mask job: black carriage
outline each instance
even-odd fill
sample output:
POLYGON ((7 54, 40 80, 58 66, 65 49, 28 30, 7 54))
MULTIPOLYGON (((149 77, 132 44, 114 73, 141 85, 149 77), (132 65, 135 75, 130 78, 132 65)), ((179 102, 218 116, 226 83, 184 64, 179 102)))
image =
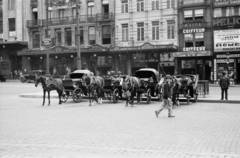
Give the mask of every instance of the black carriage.
POLYGON ((122 78, 120 77, 115 76, 112 76, 108 77, 104 77, 104 81, 105 85, 104 86, 103 91, 106 97, 111 101, 113 101, 113 103, 117 103, 119 99, 119 97, 121 97, 122 92, 122 88, 121 84, 122 78))
POLYGON ((86 87, 82 85, 82 79, 83 75, 87 74, 88 75, 93 75, 93 73, 91 71, 87 70, 77 70, 75 71, 68 76, 71 78, 68 78, 62 81, 63 85, 63 92, 62 101, 65 102, 68 100, 69 96, 72 96, 72 98, 75 103, 80 103, 83 97, 83 96, 87 96, 87 91, 86 87))
POLYGON ((173 76, 181 83, 181 87, 176 93, 176 98, 177 102, 179 99, 179 95, 181 94, 187 99, 187 103, 188 105, 191 99, 195 102, 197 102, 199 92, 198 89, 198 79, 199 81, 198 75, 186 74, 182 74, 184 75, 179 75, 173 76))
POLYGON ((30 73, 20 76, 19 79, 23 84, 25 82, 29 83, 33 81, 34 83, 36 79, 36 76, 44 76, 45 75, 45 71, 43 70, 34 70, 30 71, 28 72, 30 73))
POLYGON ((158 97, 158 89, 156 89, 156 85, 158 84, 159 80, 159 72, 157 70, 150 68, 143 68, 135 72, 135 76, 139 78, 140 80, 140 88, 137 89, 137 93, 139 94, 137 99, 140 101, 143 95, 145 96, 147 100, 147 104, 149 104, 151 100, 151 97, 158 97))

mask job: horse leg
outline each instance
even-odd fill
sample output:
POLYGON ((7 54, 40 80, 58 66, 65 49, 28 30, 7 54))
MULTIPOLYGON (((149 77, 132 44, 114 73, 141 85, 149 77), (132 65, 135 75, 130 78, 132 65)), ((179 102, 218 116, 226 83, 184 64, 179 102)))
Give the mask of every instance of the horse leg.
POLYGON ((45 102, 45 96, 46 92, 47 91, 43 90, 43 101, 42 106, 44 106, 45 102))
POLYGON ((56 91, 58 92, 59 100, 59 104, 63 103, 61 101, 62 92, 60 91, 56 91))
POLYGON ((130 97, 128 95, 126 98, 126 106, 125 104, 126 108, 128 105, 128 101, 129 103, 130 97))
POLYGON ((48 105, 50 106, 50 91, 48 91, 48 101, 49 101, 48 105))

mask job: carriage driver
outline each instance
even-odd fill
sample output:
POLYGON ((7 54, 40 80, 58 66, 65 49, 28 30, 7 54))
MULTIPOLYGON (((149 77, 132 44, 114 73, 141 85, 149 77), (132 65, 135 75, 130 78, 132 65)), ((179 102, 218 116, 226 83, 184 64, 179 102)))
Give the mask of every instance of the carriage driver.
POLYGON ((172 115, 172 107, 171 94, 172 96, 170 86, 171 79, 170 75, 166 75, 166 76, 165 80, 166 79, 163 83, 163 87, 162 91, 163 95, 163 101, 159 110, 155 111, 156 117, 157 115, 157 118, 160 113, 165 107, 168 108, 168 117, 176 117, 172 115))

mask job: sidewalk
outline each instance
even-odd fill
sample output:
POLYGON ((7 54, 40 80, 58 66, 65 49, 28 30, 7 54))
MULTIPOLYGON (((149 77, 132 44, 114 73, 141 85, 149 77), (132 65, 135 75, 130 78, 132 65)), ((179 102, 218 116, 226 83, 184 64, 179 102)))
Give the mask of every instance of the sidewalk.
MULTIPOLYGON (((229 87, 228 94, 228 100, 220 100, 221 98, 221 90, 219 86, 215 84, 210 84, 209 87, 209 94, 205 95, 206 96, 200 95, 198 95, 198 99, 197 102, 215 103, 229 103, 240 104, 240 99, 239 95, 240 91, 240 85, 232 85, 229 87)), ((27 93, 19 94, 19 97, 26 98, 41 98, 43 97, 43 93, 41 90, 40 92, 34 93, 27 93)), ((56 91, 52 91, 51 94, 51 98, 58 98, 58 95, 56 91)), ((180 96, 180 101, 185 101, 185 98, 182 96, 180 96)), ((152 101, 157 101, 157 98, 152 98, 152 101)), ((46 93, 46 97, 47 99, 47 95, 46 93)), ((193 102, 192 99, 191 102, 193 102)))

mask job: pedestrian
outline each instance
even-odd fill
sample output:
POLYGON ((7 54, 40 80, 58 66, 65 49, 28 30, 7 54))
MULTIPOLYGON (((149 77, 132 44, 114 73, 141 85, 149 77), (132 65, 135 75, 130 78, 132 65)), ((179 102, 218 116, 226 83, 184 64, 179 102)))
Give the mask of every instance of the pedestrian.
POLYGON ((162 88, 163 100, 161 106, 159 110, 155 111, 156 117, 157 115, 157 118, 160 113, 164 108, 168 108, 168 117, 176 117, 172 115, 172 106, 171 97, 172 93, 171 95, 171 90, 170 85, 171 79, 170 75, 166 75, 165 80, 163 83, 162 87, 164 88, 162 88))
POLYGON ((223 100, 224 98, 224 92, 225 94, 225 98, 227 101, 228 99, 228 88, 230 84, 229 78, 227 76, 226 78, 226 73, 224 72, 223 71, 222 76, 220 80, 219 84, 221 88, 221 100, 223 100))

